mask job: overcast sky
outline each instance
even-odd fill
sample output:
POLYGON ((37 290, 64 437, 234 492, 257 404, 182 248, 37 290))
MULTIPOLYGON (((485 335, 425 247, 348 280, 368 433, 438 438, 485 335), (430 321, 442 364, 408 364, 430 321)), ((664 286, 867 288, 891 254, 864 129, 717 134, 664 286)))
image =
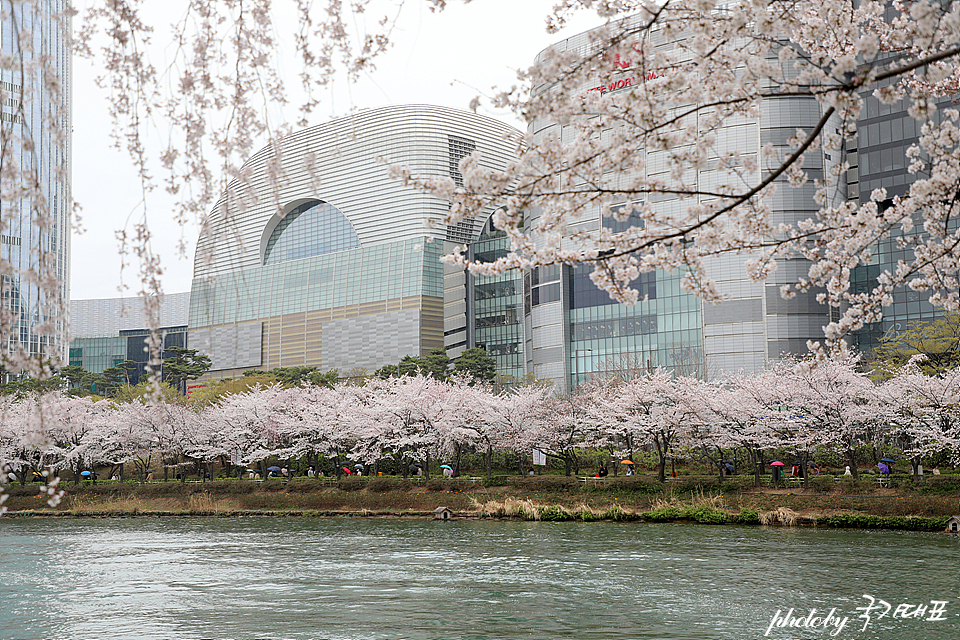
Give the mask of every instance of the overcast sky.
MULTIPOLYGON (((429 13, 418 0, 408 1, 395 36, 396 47, 380 62, 378 71, 352 86, 342 82, 331 88, 311 125, 345 114, 354 109, 399 104, 432 104, 464 109, 478 92, 490 93, 490 88, 514 85, 516 69, 528 67, 537 53, 552 43, 601 23, 595 15, 584 14, 560 35, 546 34, 543 21, 554 0, 475 0, 467 5, 453 4, 440 16, 429 13)), ((143 198, 139 181, 126 155, 111 148, 104 96, 93 83, 94 71, 86 60, 76 60, 74 66, 73 109, 73 196, 80 203, 82 233, 74 233, 72 244, 71 299, 81 299, 135 296, 139 288, 135 263, 122 270, 115 232, 141 215, 143 198)), ((156 191, 147 198, 148 214, 155 237, 152 249, 161 256, 165 270, 163 285, 167 293, 189 292, 192 276, 192 262, 197 228, 178 229, 164 218, 171 205, 156 191), (188 246, 188 256, 177 255, 177 245, 182 237, 188 246)), ((523 126, 508 114, 480 110, 514 126, 523 126)), ((295 85, 297 69, 291 67, 288 84, 295 85)))

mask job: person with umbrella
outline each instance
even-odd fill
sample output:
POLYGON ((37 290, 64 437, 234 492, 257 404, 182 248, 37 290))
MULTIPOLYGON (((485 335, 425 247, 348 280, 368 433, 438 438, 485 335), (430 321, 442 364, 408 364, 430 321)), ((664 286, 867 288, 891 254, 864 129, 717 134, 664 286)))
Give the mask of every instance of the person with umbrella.
POLYGON ((620 461, 625 467, 625 475, 630 476, 634 475, 634 461, 628 459, 620 461))
POLYGON ((780 482, 781 476, 781 469, 784 465, 784 463, 777 461, 773 461, 770 465, 772 468, 772 482, 775 487, 778 487, 780 482))
POLYGON ((278 477, 281 470, 280 466, 271 466, 267 468, 268 473, 268 477, 278 477))
POLYGON ((453 473, 452 467, 450 465, 444 464, 442 465, 441 466, 442 472, 445 477, 452 477, 453 473))
POLYGON ((354 465, 355 475, 360 476, 362 476, 364 467, 362 464, 358 463, 354 465))

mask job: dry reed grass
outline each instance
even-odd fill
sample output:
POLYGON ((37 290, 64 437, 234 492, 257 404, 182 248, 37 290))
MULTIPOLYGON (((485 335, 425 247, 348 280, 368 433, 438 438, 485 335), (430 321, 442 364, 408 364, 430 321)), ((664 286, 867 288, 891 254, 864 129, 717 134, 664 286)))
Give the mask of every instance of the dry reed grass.
POLYGON ((689 507, 695 509, 706 507, 716 511, 721 511, 725 509, 724 498, 722 494, 712 495, 705 495, 702 489, 690 495, 688 499, 684 500, 672 494, 670 494, 662 498, 658 497, 653 500, 649 510, 653 511, 668 508, 677 508, 684 509, 689 507))
POLYGON ((477 511, 483 514, 496 517, 521 517, 526 519, 539 520, 540 509, 547 505, 539 505, 528 499, 519 499, 511 497, 507 497, 502 500, 490 500, 482 502, 471 496, 472 508, 477 511))
POLYGON ((762 525, 778 524, 784 526, 796 526, 800 515, 799 513, 791 509, 784 507, 779 507, 775 510, 762 512, 758 514, 762 525))

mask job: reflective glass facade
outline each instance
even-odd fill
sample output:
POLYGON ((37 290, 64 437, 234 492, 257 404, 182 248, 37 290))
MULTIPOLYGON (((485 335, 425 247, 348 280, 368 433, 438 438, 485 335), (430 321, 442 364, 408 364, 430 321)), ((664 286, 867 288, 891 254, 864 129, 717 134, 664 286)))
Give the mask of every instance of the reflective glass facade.
MULTIPOLYGON (((498 276, 471 276, 470 298, 472 302, 471 318, 473 329, 471 346, 483 348, 496 360, 498 373, 518 379, 524 375, 523 350, 523 339, 520 309, 522 294, 521 282, 515 271, 498 276)), ((488 220, 478 241, 471 246, 471 257, 481 262, 492 262, 507 255, 509 244, 506 234, 493 228, 488 220)))
POLYGON ((7 183, 9 174, 4 174, 4 196, 0 201, 0 258, 9 265, 10 273, 0 280, 0 295, 5 309, 19 317, 0 349, 22 349, 31 354, 43 354, 55 360, 66 356, 64 308, 69 302, 70 188, 70 113, 71 53, 69 41, 70 19, 62 14, 68 7, 64 0, 28 0, 5 5, 0 20, 0 53, 13 63, 0 69, 0 124, 4 132, 4 167, 17 166, 22 176, 35 176, 36 184, 22 184, 24 192, 38 191, 37 197, 13 197, 14 187, 7 183), (42 290, 34 283, 51 277, 59 283, 59 288, 42 290), (40 336, 33 328, 40 323, 49 323, 51 329, 40 336))
POLYGON ((272 233, 268 241, 265 253, 264 264, 274 264, 337 252, 359 247, 359 241, 356 233, 349 221, 336 207, 324 202, 307 202, 288 213, 279 223, 272 233))
MULTIPOLYGON (((892 104, 883 104, 869 92, 861 94, 864 105, 858 125, 856 156, 859 173, 859 186, 851 195, 862 203, 869 202, 871 193, 876 189, 885 188, 888 199, 881 204, 881 209, 890 206, 893 198, 907 193, 914 177, 907 172, 907 150, 918 141, 921 123, 907 114, 910 101, 900 100, 892 104)), ((932 321, 942 314, 942 310, 928 302, 929 294, 903 287, 893 293, 893 304, 883 309, 883 321, 866 325, 853 335, 853 345, 860 351, 867 353, 877 347, 883 336, 894 336, 906 329, 914 321, 932 321)), ((898 230, 875 248, 871 264, 858 266, 851 271, 851 288, 854 293, 872 292, 882 271, 895 272, 899 260, 913 260, 913 250, 897 246, 898 230)), ((945 100, 938 105, 940 109, 957 107, 951 100, 945 100)), ((922 230, 922 221, 918 217, 915 229, 922 230)), ((935 123, 940 115, 939 109, 934 118, 935 123)))
POLYGON ((422 238, 327 254, 225 274, 213 281, 198 279, 194 280, 190 320, 190 327, 251 321, 267 317, 324 309, 343 308, 423 295, 442 298, 442 267, 439 261, 440 246, 422 238))

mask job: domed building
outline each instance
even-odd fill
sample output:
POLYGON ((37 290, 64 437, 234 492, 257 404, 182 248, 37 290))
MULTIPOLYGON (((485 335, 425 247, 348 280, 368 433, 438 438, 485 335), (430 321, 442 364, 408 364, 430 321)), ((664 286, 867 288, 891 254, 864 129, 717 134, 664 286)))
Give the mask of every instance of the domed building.
POLYGON ((439 259, 447 250, 476 240, 492 208, 452 226, 440 222, 449 209, 449 202, 402 184, 388 173, 391 165, 406 166, 418 177, 448 177, 461 183, 460 160, 479 150, 483 167, 502 170, 516 153, 520 132, 489 117, 443 107, 412 105, 367 110, 292 134, 281 141, 277 149, 264 148, 244 165, 245 181, 232 183, 210 214, 198 244, 190 302, 189 346, 212 356, 211 378, 233 377, 249 368, 315 366, 324 371, 369 372, 409 355, 420 356, 445 345, 454 357, 467 342, 465 273, 460 268, 445 268, 439 259))

